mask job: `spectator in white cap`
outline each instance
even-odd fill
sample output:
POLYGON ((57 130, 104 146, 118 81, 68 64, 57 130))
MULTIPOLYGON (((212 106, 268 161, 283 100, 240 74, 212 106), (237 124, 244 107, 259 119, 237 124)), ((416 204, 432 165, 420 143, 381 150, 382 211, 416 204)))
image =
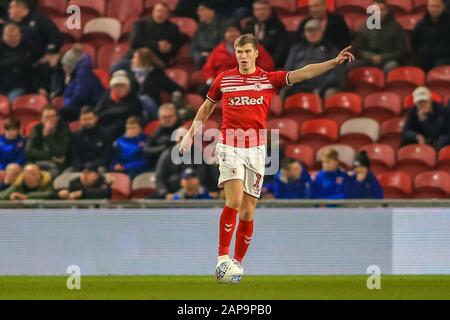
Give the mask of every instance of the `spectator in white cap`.
POLYGON ((409 144, 427 144, 432 146, 437 150, 438 150, 445 146, 450 144, 450 115, 448 110, 443 106, 435 102, 433 102, 430 90, 425 87, 417 87, 413 93, 413 97, 414 107, 409 110, 407 116, 405 126, 403 130, 402 146, 409 144))
POLYGON ((102 98, 95 109, 95 112, 98 116, 99 123, 108 133, 111 139, 115 140, 124 132, 126 119, 132 116, 136 116, 140 117, 142 114, 142 107, 140 99, 137 96, 131 89, 131 84, 127 72, 120 70, 113 73, 110 83, 110 89, 102 98))

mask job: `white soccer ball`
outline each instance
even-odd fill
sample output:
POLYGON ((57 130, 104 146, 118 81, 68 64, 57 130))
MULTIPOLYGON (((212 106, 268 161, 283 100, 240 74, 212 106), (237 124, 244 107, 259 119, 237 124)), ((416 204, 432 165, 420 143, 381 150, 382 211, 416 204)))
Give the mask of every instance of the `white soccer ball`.
POLYGON ((224 259, 220 260, 216 266, 215 271, 215 275, 218 282, 224 284, 236 284, 241 282, 243 275, 243 268, 241 263, 237 260, 228 258, 229 259, 224 259))

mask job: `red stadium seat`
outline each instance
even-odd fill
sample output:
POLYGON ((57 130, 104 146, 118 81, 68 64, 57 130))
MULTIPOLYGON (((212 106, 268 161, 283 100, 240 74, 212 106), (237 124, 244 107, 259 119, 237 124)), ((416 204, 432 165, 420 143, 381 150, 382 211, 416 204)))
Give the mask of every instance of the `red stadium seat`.
POLYGON ((132 19, 138 19, 143 11, 143 4, 142 0, 129 0, 125 1, 121 0, 108 0, 106 12, 107 12, 106 16, 114 18, 118 20, 123 23, 132 19))
POLYGON ((403 15, 407 14, 411 12, 413 8, 413 0, 387 0, 388 7, 389 7, 394 14, 396 16, 403 15))
POLYGON ((372 67, 360 67, 349 72, 347 76, 347 82, 350 88, 355 89, 362 98, 363 98, 369 94, 376 92, 383 89, 385 85, 385 76, 382 70, 378 68, 372 67))
POLYGON ((385 91, 383 92, 373 93, 367 96, 364 100, 363 107, 363 111, 362 115, 376 120, 381 125, 384 121, 400 115, 402 111, 401 101, 398 95, 392 92, 385 91))
POLYGON ((397 161, 396 170, 405 172, 405 173, 409 174, 412 180, 420 173, 429 170, 433 169, 436 165, 436 160, 437 156, 436 152, 432 146, 426 145, 422 145, 414 144, 405 146, 399 149, 397 153, 397 161))
POLYGON ((102 85, 105 90, 109 90, 109 87, 110 77, 109 73, 105 70, 97 68, 93 70, 94 73, 100 81, 102 85))
POLYGON ((81 39, 82 42, 86 42, 92 44, 97 50, 103 46, 107 44, 111 44, 116 42, 120 39, 121 33, 121 24, 117 19, 105 17, 97 18, 91 20, 85 25, 83 35, 81 39))
POLYGON ((366 16, 366 11, 367 7, 373 4, 373 1, 369 0, 336 0, 335 3, 336 11, 343 15, 343 16, 353 20, 354 21, 359 18, 366 16))
POLYGON ((409 175, 403 172, 388 172, 377 175, 377 178, 384 191, 384 197, 387 199, 394 199, 409 198, 412 192, 412 181, 409 175))
POLYGON ((310 93, 297 93, 289 96, 285 99, 284 110, 284 116, 288 117, 296 121, 300 125, 305 121, 309 120, 315 117, 322 112, 322 102, 320 96, 316 94, 310 93))
POLYGON ((116 63, 126 55, 129 50, 129 45, 125 43, 120 43, 116 44, 108 44, 100 48, 98 52, 98 62, 97 64, 98 68, 102 69, 106 71, 109 71, 112 65, 116 63))
POLYGON ((205 84, 206 82, 206 81, 201 70, 197 70, 192 73, 189 78, 189 86, 193 88, 196 88, 205 84))
POLYGON ((121 36, 119 40, 122 43, 129 43, 129 38, 134 26, 134 23, 137 21, 133 19, 129 20, 128 20, 123 23, 121 31, 121 36))
POLYGON ((304 18, 306 16, 301 16, 295 15, 297 16, 290 16, 282 17, 281 20, 287 32, 295 32, 298 30, 299 26, 304 18))
POLYGON ((421 69, 417 67, 405 66, 407 67, 398 67, 391 70, 387 75, 387 90, 397 93, 402 99, 407 95, 411 94, 414 89, 419 86, 423 86, 425 82, 425 72, 421 69))
POLYGON ((359 32, 361 30, 362 26, 366 21, 367 20, 367 16, 366 15, 362 15, 360 16, 344 16, 344 19, 348 26, 351 32, 355 34, 359 32))
POLYGON ((403 117, 395 118, 384 121, 381 126, 380 131, 380 136, 379 143, 386 144, 390 145, 394 150, 398 149, 400 145, 403 128, 405 124, 405 120, 403 117))
POLYGON ((33 120, 29 122, 25 125, 26 126, 21 125, 23 134, 25 137, 29 137, 30 134, 33 128, 40 123, 40 120, 33 120))
POLYGON ((131 199, 140 199, 145 198, 154 194, 155 194, 157 190, 156 185, 156 175, 152 171, 148 173, 144 173, 134 178, 132 182, 132 188, 131 199))
POLYGON ((314 119, 306 121, 301 125, 300 136, 300 142, 307 145, 311 146, 314 150, 316 152, 322 147, 331 143, 335 143, 338 139, 339 133, 339 128, 337 123, 333 120, 324 118, 314 119))
POLYGON ((396 162, 395 157, 395 153, 394 149, 390 146, 386 144, 370 144, 362 147, 358 150, 358 152, 362 150, 366 151, 371 163, 370 169, 376 174, 393 170, 396 162))
POLYGON ((286 118, 280 118, 278 119, 274 119, 267 121, 267 128, 273 131, 274 130, 278 129, 281 137, 286 139, 290 142, 295 142, 298 140, 299 132, 298 126, 296 122, 293 120, 286 118))
POLYGON ((150 122, 145 126, 144 131, 144 132, 148 137, 152 136, 155 131, 161 126, 161 124, 159 120, 155 120, 150 122))
POLYGON ((269 116, 280 116, 283 112, 283 102, 281 98, 278 94, 274 94, 276 95, 273 95, 271 103, 269 112, 269 116))
POLYGON ((70 43, 65 45, 61 48, 61 53, 63 54, 67 52, 69 50, 75 45, 81 46, 83 51, 91 56, 92 60, 95 66, 97 59, 97 52, 96 50, 91 44, 87 43, 80 43, 74 44, 70 43))
POLYGON ((11 115, 17 116, 21 121, 23 128, 26 128, 27 124, 35 120, 40 120, 41 111, 44 106, 48 104, 48 100, 44 96, 38 95, 25 95, 23 96, 19 96, 14 102, 12 106, 12 110, 11 115))
POLYGON ((323 116, 335 120, 340 126, 347 120, 360 114, 362 110, 362 101, 360 96, 354 93, 348 92, 343 92, 332 95, 325 100, 325 106, 323 116))
MULTIPOLYGON (((414 105, 412 93, 411 95, 405 96, 403 100, 403 109, 408 109, 413 107, 414 105)), ((431 92, 432 101, 433 101, 442 105, 443 101, 442 97, 438 94, 434 92, 431 92)))
POLYGON ((193 61, 190 56, 190 44, 186 44, 181 46, 175 58, 173 68, 176 68, 184 70, 189 74, 190 74, 196 70, 196 67, 193 61))
POLYGON ((52 99, 51 104, 59 110, 63 107, 64 107, 64 96, 57 96, 52 99))
POLYGON ((286 157, 289 157, 297 160, 304 164, 308 169, 314 168, 313 167, 315 163, 314 150, 310 147, 306 145, 300 144, 290 144, 285 147, 285 148, 284 152, 286 157))
POLYGON ((443 171, 450 172, 450 146, 446 146, 439 150, 438 157, 438 165, 437 169, 443 171))
POLYGON ((402 16, 397 17, 396 19, 405 31, 410 32, 414 29, 418 22, 423 18, 423 14, 419 14, 415 13, 417 14, 410 14, 402 16))
POLYGON ((11 110, 10 109, 10 103, 8 97, 3 95, 0 95, 0 117, 1 117, 5 118, 9 116, 11 110))
POLYGON ((70 29, 66 26, 67 18, 65 17, 55 17, 57 18, 53 18, 53 22, 55 23, 59 30, 63 35, 65 39, 64 43, 69 43, 78 42, 82 35, 82 30, 78 29, 70 29))
POLYGON ((68 5, 76 5, 80 7, 83 14, 84 16, 84 14, 89 12, 94 13, 98 16, 104 16, 106 5, 106 0, 94 0, 96 1, 88 0, 70 0, 68 5))
POLYGON ((112 188, 112 200, 120 201, 121 200, 127 200, 130 198, 131 190, 131 181, 128 175, 121 173, 117 173, 113 172, 115 173, 107 173, 107 176, 108 180, 112 181, 111 190, 112 188))
POLYGON ((348 120, 341 126, 340 130, 340 134, 339 143, 344 144, 351 145, 355 150, 365 145, 374 143, 378 140, 379 136, 380 128, 378 122, 372 119, 368 118, 354 118, 348 120))
POLYGON ((343 144, 330 144, 332 145, 327 145, 321 148, 317 153, 316 158, 318 164, 321 161, 323 152, 328 148, 331 148, 337 151, 338 153, 339 164, 347 170, 352 168, 353 166, 354 161, 355 157, 355 151, 351 146, 343 144))
POLYGON ((181 69, 173 68, 169 68, 165 70, 166 75, 179 85, 185 89, 189 88, 188 87, 189 76, 186 71, 185 71, 181 69))
POLYGON ((450 65, 443 66, 439 66, 434 68, 428 72, 426 80, 427 86, 431 91, 435 92, 441 96, 444 97, 450 94, 450 65))
POLYGON ((284 16, 294 14, 297 8, 296 0, 269 0, 270 4, 280 16, 284 16))
POLYGON ((203 97, 198 94, 194 93, 187 93, 184 98, 185 99, 185 103, 187 104, 189 109, 196 113, 205 100, 203 97))
POLYGON ((176 25, 177 25, 181 33, 185 34, 188 38, 192 39, 197 29, 197 23, 194 19, 187 17, 172 17, 171 19, 170 17, 170 21, 176 25))
POLYGON ((62 16, 66 15, 66 11, 68 6, 66 0, 40 0, 39 4, 39 8, 43 10, 48 14, 52 16, 62 16))
POLYGON ((442 171, 429 171, 418 174, 414 180, 414 198, 427 199, 439 199, 448 198, 450 194, 450 174, 446 172, 442 171))

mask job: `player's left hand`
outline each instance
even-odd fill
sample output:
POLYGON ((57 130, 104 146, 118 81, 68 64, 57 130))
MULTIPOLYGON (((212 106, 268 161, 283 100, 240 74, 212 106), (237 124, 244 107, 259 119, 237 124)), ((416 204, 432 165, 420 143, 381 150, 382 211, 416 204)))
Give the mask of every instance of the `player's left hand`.
POLYGON ((349 63, 355 60, 355 56, 350 52, 351 48, 351 46, 348 46, 340 52, 338 56, 335 59, 336 65, 338 65, 343 63, 346 61, 350 62, 349 63))

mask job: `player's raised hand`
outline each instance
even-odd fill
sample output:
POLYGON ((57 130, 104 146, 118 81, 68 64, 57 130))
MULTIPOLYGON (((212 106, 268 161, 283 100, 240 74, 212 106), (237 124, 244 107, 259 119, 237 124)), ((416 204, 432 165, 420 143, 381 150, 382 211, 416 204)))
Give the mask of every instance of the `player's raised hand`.
POLYGON ((337 65, 344 63, 346 61, 351 62, 355 60, 355 56, 350 52, 351 48, 351 46, 348 46, 339 53, 339 55, 335 58, 336 64, 337 65))

